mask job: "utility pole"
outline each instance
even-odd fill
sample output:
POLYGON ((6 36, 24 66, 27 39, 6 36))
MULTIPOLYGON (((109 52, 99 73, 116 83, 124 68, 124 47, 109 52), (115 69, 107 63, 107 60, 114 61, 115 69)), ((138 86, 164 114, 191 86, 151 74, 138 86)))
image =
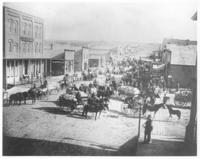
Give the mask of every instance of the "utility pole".
MULTIPOLYGON (((139 110, 139 114, 138 127, 138 141, 140 136, 140 132, 141 118, 141 103, 139 103, 140 107, 139 110)), ((138 69, 138 79, 140 79, 140 73, 138 69)))
POLYGON ((140 136, 140 131, 141 119, 141 103, 138 104, 140 105, 139 112, 139 116, 138 129, 138 140, 140 136))

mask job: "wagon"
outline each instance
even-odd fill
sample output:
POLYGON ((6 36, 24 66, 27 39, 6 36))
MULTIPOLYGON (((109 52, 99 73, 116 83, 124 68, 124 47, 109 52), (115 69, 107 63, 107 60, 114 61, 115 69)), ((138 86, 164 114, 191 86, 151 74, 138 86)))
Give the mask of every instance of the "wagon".
POLYGON ((71 112, 75 109, 76 109, 78 105, 84 105, 87 100, 88 96, 84 92, 78 91, 73 91, 73 94, 67 94, 65 93, 60 95, 57 101, 57 105, 62 109, 65 110, 63 109, 67 109, 67 111, 71 112), (77 93, 81 93, 80 94, 79 98, 77 97, 77 93))
POLYGON ((142 103, 142 98, 139 96, 129 96, 125 98, 124 101, 121 106, 121 112, 126 114, 128 115, 132 115, 136 116, 134 115, 138 114, 140 107, 142 103))
POLYGON ((75 96, 70 94, 61 94, 58 99, 57 102, 58 106, 63 109, 66 108, 67 108, 67 110, 71 112, 72 111, 76 108, 77 104, 77 100, 75 96))
POLYGON ((192 94, 191 90, 181 90, 177 92, 176 91, 174 101, 175 105, 181 107, 185 107, 189 105, 191 105, 192 98, 192 94))
POLYGON ((122 105, 121 106, 121 112, 131 115, 136 115, 134 114, 138 113, 138 111, 140 107, 140 105, 142 101, 141 97, 139 96, 140 94, 140 90, 136 88, 128 86, 120 86, 118 90, 120 94, 121 94, 123 99, 122 100, 124 101, 122 105))

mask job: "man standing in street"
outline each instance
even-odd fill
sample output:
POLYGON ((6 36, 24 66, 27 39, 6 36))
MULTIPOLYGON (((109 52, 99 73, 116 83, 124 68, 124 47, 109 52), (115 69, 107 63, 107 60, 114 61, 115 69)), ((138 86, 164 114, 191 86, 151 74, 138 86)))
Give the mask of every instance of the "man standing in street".
POLYGON ((144 126, 145 130, 144 139, 144 143, 150 143, 151 139, 151 132, 153 128, 152 124, 151 115, 148 115, 147 120, 143 126, 144 126))

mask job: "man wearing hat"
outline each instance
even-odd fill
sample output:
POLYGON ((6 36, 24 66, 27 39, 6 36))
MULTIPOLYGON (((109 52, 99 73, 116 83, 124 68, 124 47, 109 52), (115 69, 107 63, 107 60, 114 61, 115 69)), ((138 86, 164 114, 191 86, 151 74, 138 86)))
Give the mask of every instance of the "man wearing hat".
POLYGON ((153 128, 152 124, 151 115, 148 115, 147 120, 143 126, 144 126, 145 130, 144 139, 144 143, 150 143, 151 139, 151 132, 153 128))

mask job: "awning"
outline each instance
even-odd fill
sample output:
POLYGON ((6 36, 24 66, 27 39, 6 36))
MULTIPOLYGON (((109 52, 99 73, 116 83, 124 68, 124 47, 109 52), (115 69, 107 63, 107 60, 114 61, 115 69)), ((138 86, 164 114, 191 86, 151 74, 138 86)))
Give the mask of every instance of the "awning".
POLYGON ((165 66, 165 64, 160 64, 162 65, 153 65, 153 70, 157 71, 164 70, 165 66))

